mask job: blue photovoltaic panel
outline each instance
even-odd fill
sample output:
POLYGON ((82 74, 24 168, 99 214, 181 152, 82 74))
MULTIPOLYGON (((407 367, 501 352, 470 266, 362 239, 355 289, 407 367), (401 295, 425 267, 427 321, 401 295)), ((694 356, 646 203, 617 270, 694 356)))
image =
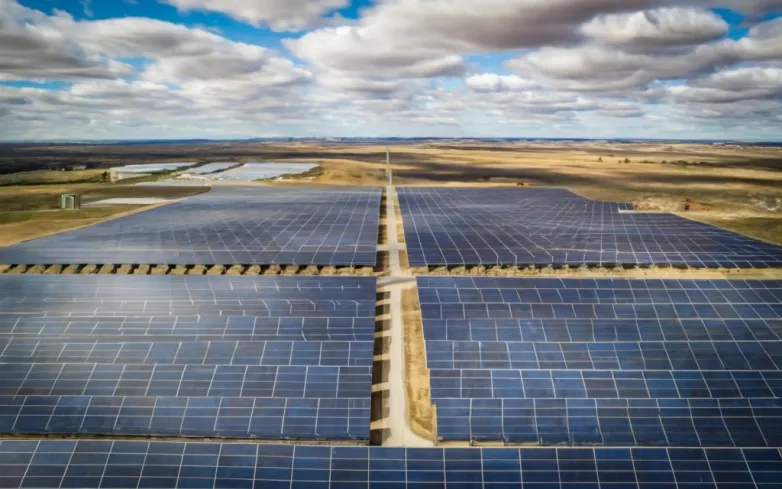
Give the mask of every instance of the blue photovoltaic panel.
POLYGON ((123 434, 320 439, 368 439, 376 286, 374 277, 190 276, 2 275, 0 285, 0 431, 8 433, 123 434))
POLYGON ((195 175, 204 175, 217 172, 240 165, 236 162, 214 162, 216 163, 211 163, 195 168, 189 169, 187 173, 195 175))
POLYGON ((612 265, 616 264, 759 268, 782 266, 782 248, 709 225, 671 214, 624 212, 632 209, 632 204, 592 201, 562 189, 468 188, 411 188, 398 189, 409 261, 412 266, 471 265, 612 265))
POLYGON ((250 438, 333 439, 344 439, 346 433, 356 433, 356 437, 363 438, 367 427, 366 414, 370 408, 370 398, 340 399, 306 398, 170 397, 96 396, 0 396, 0 431, 7 433, 46 433, 66 435, 80 434, 155 435, 250 438))
POLYGON ((741 447, 778 446, 782 433, 782 281, 567 279, 420 277, 418 281, 432 398, 437 408, 438 436, 445 440, 501 440, 514 443, 741 447))
POLYGON ((430 341, 427 346, 427 361, 430 369, 553 369, 610 370, 731 370, 735 371, 778 370, 782 365, 782 343, 778 341, 728 341, 714 342, 709 341, 695 342, 612 342, 570 343, 459 341, 430 341))
POLYGON ((175 365, 103 364, 77 363, 0 363, 0 395, 8 396, 27 395, 97 395, 150 397, 158 396, 304 398, 363 398, 368 394, 371 381, 370 366, 356 367, 287 366, 281 367, 175 365))
POLYGON ((211 178, 222 180, 250 181, 273 179, 285 175, 296 175, 304 173, 318 167, 316 163, 247 163, 237 168, 215 175, 211 178))
POLYGON ((330 342, 310 341, 190 341, 170 342, 166 341, 144 342, 87 341, 75 339, 22 339, 18 337, 8 340, 0 337, 0 363, 34 362, 39 363, 59 363, 74 362, 119 364, 130 363, 145 365, 172 365, 297 366, 365 366, 372 363, 373 345, 369 342, 334 341, 330 342))
POLYGON ((74 264, 97 263, 154 264, 262 264, 297 265, 374 266, 376 261, 381 188, 285 189, 265 187, 215 187, 209 192, 158 208, 85 228, 27 242, 0 250, 0 263, 19 264, 74 264))
MULTIPOLYGON (((90 315, 88 311, 82 311, 80 315, 47 317, 41 314, 0 316, 0 334, 13 334, 22 337, 36 336, 64 337, 82 340, 91 338, 96 335, 115 337, 119 340, 148 342, 152 338, 167 342, 174 340, 249 340, 314 341, 372 341, 374 337, 374 317, 257 317, 246 311, 221 311, 225 316, 178 315, 174 316, 148 315, 115 316, 99 315, 90 315)), ((357 314, 354 306, 352 314, 357 314)))
POLYGON ((782 400, 778 396, 767 398, 681 399, 576 398, 556 399, 442 399, 437 401, 438 430, 440 437, 451 440, 508 440, 513 442, 551 445, 664 446, 761 446, 778 447, 782 436, 780 413, 782 400))
POLYGON ((195 165, 197 162, 173 162, 169 163, 154 163, 150 164, 128 165, 110 168, 110 171, 122 173, 138 173, 142 174, 159 172, 164 171, 171 171, 195 165))
POLYGON ((8 440, 0 442, 0 468, 3 488, 102 488, 125 489, 152 488, 339 489, 351 488, 394 489, 427 488, 474 489, 508 488, 525 489, 616 489, 620 488, 691 489, 777 489, 782 479, 782 457, 777 449, 610 448, 414 448, 299 446, 287 445, 153 442, 125 441, 8 440))

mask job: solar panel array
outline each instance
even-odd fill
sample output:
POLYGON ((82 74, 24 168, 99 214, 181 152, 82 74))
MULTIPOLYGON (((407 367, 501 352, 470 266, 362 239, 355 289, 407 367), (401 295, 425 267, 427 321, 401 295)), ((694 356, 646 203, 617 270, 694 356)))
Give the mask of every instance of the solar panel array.
POLYGON ((195 175, 204 175, 217 172, 231 168, 239 164, 235 162, 214 162, 196 168, 190 169, 187 173, 195 175))
POLYGON ((782 281, 575 279, 534 279, 475 277, 419 277, 418 282, 432 399, 437 409, 438 436, 444 440, 502 441, 515 443, 630 446, 779 447, 782 434, 782 281))
POLYGON ((203 194, 145 212, 101 223, 94 226, 39 239, 0 250, 0 263, 17 264, 79 264, 96 263, 155 264, 198 264, 207 265, 246 264, 375 266, 381 188, 341 188, 337 190, 220 187, 203 194))
POLYGON ((171 162, 169 163, 156 163, 148 164, 128 165, 112 168, 109 170, 124 173, 151 173, 165 171, 172 171, 192 166, 196 164, 196 162, 171 162))
POLYGON ((98 434, 365 440, 369 438, 371 375, 375 322, 375 277, 191 276, 1 275, 0 286, 0 432, 19 434, 98 434))
POLYGON ((620 488, 733 489, 777 489, 782 479, 782 459, 778 450, 756 449, 556 448, 495 448, 471 449, 298 446, 110 441, 5 441, 0 442, 0 466, 3 487, 90 488, 135 489, 139 488, 354 489, 439 488, 464 489, 516 488, 537 489, 571 488, 598 489, 620 488))
POLYGON ((627 213, 632 204, 592 201, 560 189, 473 188, 400 188, 398 192, 404 225, 409 262, 413 266, 471 265, 613 265, 617 264, 757 268, 782 266, 782 248, 672 214, 658 213, 627 213))
POLYGON ((283 175, 294 174, 301 174, 318 167, 318 165, 313 163, 287 163, 247 163, 240 167, 212 176, 212 178, 222 180, 254 181, 275 178, 283 175))

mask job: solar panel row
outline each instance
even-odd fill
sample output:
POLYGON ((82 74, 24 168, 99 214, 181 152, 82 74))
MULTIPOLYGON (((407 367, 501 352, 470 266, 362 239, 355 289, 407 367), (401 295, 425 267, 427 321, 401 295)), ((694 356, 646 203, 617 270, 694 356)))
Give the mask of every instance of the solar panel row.
POLYGON ((433 340, 462 341, 563 342, 623 342, 702 341, 765 341, 782 339, 782 321, 777 319, 679 319, 675 318, 661 319, 652 318, 632 319, 582 319, 559 320, 552 319, 540 320, 525 319, 495 320, 444 320, 427 318, 427 337, 433 340))
POLYGON ((338 190, 219 187, 204 194, 138 214, 105 222, 86 228, 32 241, 0 250, 0 262, 19 264, 123 263, 136 264, 263 264, 298 265, 375 266, 381 188, 342 188, 338 190))
POLYGON ((94 316, 87 313, 52 314, 45 311, 34 315, 0 315, 0 333, 31 337, 73 338, 80 341, 90 340, 97 336, 125 341, 138 341, 147 342, 153 339, 164 341, 274 340, 289 341, 351 341, 355 342, 372 341, 374 337, 374 317, 258 317, 251 314, 212 316, 177 316, 155 314, 143 316, 135 313, 131 316, 94 316))
POLYGON ((263 180, 275 178, 285 175, 295 175, 304 173, 317 167, 319 165, 312 163, 247 163, 239 167, 213 176, 213 178, 220 180, 226 180, 245 181, 250 182, 258 180, 263 180))
POLYGON ((149 488, 260 488, 268 489, 371 488, 515 488, 538 489, 571 488, 681 488, 694 489, 741 488, 770 489, 778 486, 782 474, 782 455, 775 449, 742 449, 574 448, 542 449, 538 448, 424 449, 306 446, 250 444, 221 444, 101 441, 2 441, 0 445, 0 466, 3 487, 79 488, 84 487, 126 489, 149 488))
MULTIPOLYGON (((358 305, 355 301, 345 300, 339 302, 328 300, 290 300, 226 301, 206 301, 200 303, 196 301, 183 301, 173 304, 168 301, 138 301, 106 300, 94 301, 86 300, 70 306, 70 314, 93 315, 115 315, 119 314, 130 315, 188 315, 192 316, 203 315, 234 315, 260 317, 294 317, 299 318, 331 316, 346 317, 359 315, 358 305)), ((33 305, 27 304, 12 304, 13 308, 9 312, 39 313, 45 314, 58 304, 54 298, 46 304, 33 305)))
POLYGON ((421 277, 418 281, 432 398, 437 407, 438 435, 445 440, 501 440, 514 443, 691 446, 776 446, 780 432, 777 426, 782 418, 782 340, 782 281, 473 278, 467 277, 421 277))
POLYGON ((698 399, 441 399, 437 405, 438 434, 441 438, 452 440, 497 440, 499 433, 501 439, 517 443, 630 446, 672 446, 755 447, 760 446, 777 447, 782 437, 782 401, 778 396, 772 398, 698 399))
POLYGON ((711 398, 716 395, 726 397, 782 397, 782 371, 691 371, 683 370, 665 371, 647 370, 625 371, 597 370, 568 370, 558 371, 530 369, 520 370, 476 369, 470 370, 430 370, 432 396, 438 398, 517 398, 521 399, 572 398, 594 398, 673 399, 711 398))
POLYGON ((374 336, 375 278, 347 277, 67 276, 5 276, 0 276, 0 388, 0 424, 7 433, 57 433, 125 434, 323 439, 369 439, 371 375, 374 336))
POLYGON ((66 396, 36 396, 0 397, 0 431, 7 433, 28 434, 89 434, 146 435, 224 437, 251 438, 342 439, 347 436, 356 439, 366 439, 369 428, 367 413, 371 407, 369 399, 350 399, 252 398, 224 397, 219 398, 177 397, 66 396))
POLYGON ((187 173, 195 175, 203 175, 207 174, 221 171, 239 165, 235 162, 216 162, 204 165, 197 168, 189 169, 187 173))
POLYGON ((196 365, 181 365, 95 364, 81 363, 31 363, 1 364, 0 395, 100 395, 125 396, 265 397, 278 398, 296 397, 313 398, 362 398, 367 396, 371 385, 371 367, 356 367, 288 366, 268 367, 264 366, 196 365))
POLYGON ((757 268, 782 266, 782 248, 672 214, 653 213, 649 214, 623 212, 633 208, 630 204, 591 201, 561 189, 470 188, 410 188, 398 189, 400 205, 403 217, 409 261, 412 266, 471 265, 613 265, 617 264, 757 268))
POLYGON ((747 319, 764 318, 779 319, 782 312, 779 305, 770 306, 766 304, 745 304, 739 305, 726 303, 719 307, 714 307, 708 304, 698 305, 689 303, 685 304, 575 304, 494 304, 488 303, 460 304, 446 303, 448 304, 428 305, 423 313, 429 317, 447 319, 565 319, 569 318, 596 319, 630 319, 639 317, 663 319, 680 318, 721 319, 719 308, 728 312, 727 318, 743 317, 747 319), (764 315, 767 309, 773 312, 772 316, 764 315))
POLYGON ((50 363, 76 362, 122 364, 163 365, 175 364, 188 365, 302 366, 347 366, 372 364, 373 346, 370 342, 264 341, 198 341, 112 342, 78 340, 22 339, 5 340, 0 337, 0 362, 13 363, 23 362, 50 363))
POLYGON ((632 342, 555 343, 541 342, 429 341, 426 346, 428 366, 433 369, 533 369, 632 370, 779 370, 782 365, 782 341, 759 341, 722 341, 658 342, 654 341, 632 342))

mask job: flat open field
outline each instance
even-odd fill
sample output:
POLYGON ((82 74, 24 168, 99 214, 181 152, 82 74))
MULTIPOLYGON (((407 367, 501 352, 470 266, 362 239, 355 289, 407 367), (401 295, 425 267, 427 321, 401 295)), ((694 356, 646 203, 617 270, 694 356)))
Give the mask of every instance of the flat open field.
POLYGON ((0 246, 5 246, 67 230, 88 226, 115 217, 145 209, 150 206, 118 205, 69 211, 60 210, 60 195, 68 193, 81 194, 82 204, 112 198, 141 197, 153 197, 176 199, 204 192, 207 188, 199 187, 146 187, 124 184, 115 184, 104 181, 102 169, 70 172, 48 171, 34 171, 0 176, 0 246))
MULTIPOLYGON (((742 145, 583 142, 522 142, 516 143, 435 141, 430 143, 390 146, 395 185, 540 185, 564 187, 589 198, 633 202, 641 209, 674 212, 762 239, 782 243, 782 148, 742 145)), ((386 146, 298 142, 294 143, 219 143, 162 145, 94 146, 0 146, 0 168, 40 168, 51 166, 53 161, 65 163, 87 163, 97 168, 91 172, 52 172, 80 179, 98 178, 103 169, 119 164, 160 162, 187 159, 200 162, 233 160, 238 161, 308 161, 321 163, 320 171, 274 185, 382 185, 386 183, 386 146)), ((16 200, 21 187, 0 187, 0 210, 29 210, 27 202, 34 201, 35 209, 55 205, 51 197, 67 191, 84 191, 87 199, 97 200, 105 185, 100 183, 77 183, 54 187, 51 183, 38 187, 24 186, 25 201, 16 200)), ((152 191, 139 187, 113 187, 108 196, 160 196, 152 191)), ((183 195, 202 190, 178 189, 183 195)))

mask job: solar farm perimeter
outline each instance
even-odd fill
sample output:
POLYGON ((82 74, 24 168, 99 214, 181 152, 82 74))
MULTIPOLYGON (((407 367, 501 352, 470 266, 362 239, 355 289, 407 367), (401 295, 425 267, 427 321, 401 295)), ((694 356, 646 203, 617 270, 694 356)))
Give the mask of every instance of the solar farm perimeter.
MULTIPOLYGON (((0 486, 76 488, 530 488, 541 489, 612 488, 778 488, 782 479, 782 280, 740 280, 418 276, 399 266, 392 187, 386 189, 389 271, 377 259, 382 189, 226 187, 139 214, 0 250, 0 263, 25 265, 19 275, 0 274, 0 432, 0 486), (392 416, 374 394, 393 391, 406 358, 394 355, 403 325, 400 295, 417 287, 430 394, 436 412, 435 437, 427 447, 374 446, 373 423, 392 416), (40 275, 24 272, 28 265, 93 264, 376 266, 376 277, 279 275, 40 275), (388 363, 392 374, 375 371, 388 363)), ((401 188, 398 193, 411 267, 486 265, 664 265, 699 268, 773 269, 782 265, 781 248, 673 215, 632 213, 628 204, 589 201, 560 189, 401 188)))

